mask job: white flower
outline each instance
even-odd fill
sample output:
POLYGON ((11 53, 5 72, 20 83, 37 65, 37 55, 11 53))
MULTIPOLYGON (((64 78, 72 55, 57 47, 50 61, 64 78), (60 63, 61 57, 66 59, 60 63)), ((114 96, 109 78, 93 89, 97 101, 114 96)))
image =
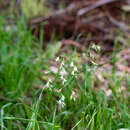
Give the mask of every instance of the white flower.
POLYGON ((91 53, 90 52, 90 57, 93 59, 96 57, 91 53))
POLYGON ((76 65, 74 68, 74 72, 77 72, 78 71, 76 65))
POLYGON ((58 101, 58 104, 60 108, 64 108, 65 106, 65 102, 64 104, 65 97, 62 95, 61 99, 58 101))
POLYGON ((57 63, 59 61, 59 57, 57 57, 56 60, 57 63))
POLYGON ((98 66, 98 64, 93 61, 91 61, 92 64, 96 66, 98 66))
POLYGON ((63 84, 67 81, 63 76, 62 74, 60 78, 62 80, 63 84))
POLYGON ((70 65, 70 67, 74 67, 74 65, 73 60, 70 65))
POLYGON ((70 99, 75 101, 77 97, 76 93, 74 92, 76 91, 72 91, 72 93, 70 97, 70 99))
POLYGON ((60 65, 60 69, 62 69, 64 66, 64 62, 62 61, 60 65))
POLYGON ((64 62, 62 60, 61 65, 62 66, 64 66, 64 62))
POLYGON ((83 57, 85 57, 87 55, 84 53, 82 53, 83 57))
POLYGON ((72 75, 76 74, 74 73, 76 72, 72 71, 72 75))
POLYGON ((101 50, 100 46, 94 44, 90 47, 96 51, 100 51, 101 50))
POLYGON ((62 79, 63 84, 68 81, 64 78, 63 81, 62 79))
POLYGON ((50 78, 46 84, 46 88, 49 88, 51 84, 49 83, 52 83, 52 79, 51 81, 50 78))
POLYGON ((48 81, 46 84, 46 88, 48 88, 50 84, 48 81))
POLYGON ((62 81, 64 78, 62 74, 60 78, 62 81))
POLYGON ((43 72, 46 74, 47 74, 51 73, 48 71, 43 72))
POLYGON ((64 101, 65 99, 65 98, 62 94, 61 101, 64 101))
POLYGON ((97 50, 99 50, 100 52, 101 48, 100 46, 99 46, 97 46, 97 50))
POLYGON ((65 103, 60 100, 58 102, 60 108, 64 108, 65 104, 65 103))
POLYGON ((76 72, 78 72, 77 67, 75 66, 72 72, 72 75, 75 75, 76 72))

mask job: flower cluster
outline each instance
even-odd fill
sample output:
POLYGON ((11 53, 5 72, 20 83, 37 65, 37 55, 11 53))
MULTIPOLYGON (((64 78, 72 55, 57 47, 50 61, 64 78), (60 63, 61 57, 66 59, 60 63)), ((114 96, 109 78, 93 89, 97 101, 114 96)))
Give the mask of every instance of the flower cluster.
POLYGON ((76 92, 74 91, 72 91, 72 93, 70 97, 70 99, 75 101, 77 97, 76 92))
POLYGON ((45 86, 45 88, 49 88, 47 89, 52 90, 52 80, 49 79, 45 86))
POLYGON ((72 73, 70 73, 74 76, 75 74, 75 77, 78 71, 77 67, 75 66, 73 60, 70 65, 71 68, 72 66, 72 73))
MULTIPOLYGON (((60 73, 58 74, 60 74, 60 78, 63 84, 64 85, 67 81, 65 77, 65 76, 67 73, 65 69, 65 65, 64 61, 62 61, 59 68, 60 69, 60 73)), ((57 56, 56 61, 59 62, 60 60, 59 56, 58 58, 57 56)))
POLYGON ((65 105, 66 105, 64 101, 65 99, 64 95, 62 95, 62 96, 58 102, 59 107, 60 109, 65 107, 65 105))
POLYGON ((95 50, 96 52, 100 52, 101 50, 100 46, 93 44, 92 44, 91 48, 95 50))
POLYGON ((60 60, 58 56, 56 59, 56 63, 57 62, 60 60))

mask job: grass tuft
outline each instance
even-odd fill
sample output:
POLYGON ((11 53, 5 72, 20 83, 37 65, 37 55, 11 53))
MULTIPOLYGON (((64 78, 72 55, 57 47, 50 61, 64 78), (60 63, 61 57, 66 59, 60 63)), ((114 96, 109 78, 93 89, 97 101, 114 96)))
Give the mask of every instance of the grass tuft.
MULTIPOLYGON (((118 51, 116 49, 119 41, 115 41, 115 47, 113 55, 113 62, 112 60, 113 67, 111 71, 113 76, 109 77, 105 76, 108 83, 109 88, 112 92, 109 96, 102 89, 95 90, 95 84, 100 82, 94 77, 97 69, 104 66, 104 64, 101 66, 93 62, 92 61, 92 65, 85 64, 79 65, 79 61, 77 54, 76 49, 72 50, 72 55, 66 54, 61 55, 57 58, 54 57, 58 52, 61 47, 58 42, 54 42, 57 44, 49 45, 46 51, 41 50, 41 45, 44 40, 41 36, 40 41, 38 44, 36 38, 31 35, 31 30, 27 30, 27 28, 24 22, 24 17, 21 17, 16 26, 10 25, 6 25, 5 19, 1 15, 0 20, 0 91, 0 126, 2 130, 26 129, 29 130, 64 130, 82 130, 86 129, 97 130, 105 130, 128 129, 130 128, 130 117, 128 103, 128 99, 123 92, 120 94, 117 92, 118 88, 122 88, 122 79, 124 78, 119 78, 116 73, 116 69, 117 55, 118 51)), ((129 86, 129 79, 126 79, 126 85, 129 86)), ((94 48, 99 49, 94 44, 94 48)), ((41 31, 42 35, 44 33, 41 31)))

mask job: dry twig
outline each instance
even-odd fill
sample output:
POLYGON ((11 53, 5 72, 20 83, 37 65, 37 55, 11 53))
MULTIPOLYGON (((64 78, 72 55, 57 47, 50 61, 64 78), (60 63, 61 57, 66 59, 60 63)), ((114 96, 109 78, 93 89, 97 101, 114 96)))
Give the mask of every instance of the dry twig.
POLYGON ((82 16, 88 12, 94 9, 102 6, 108 4, 119 1, 121 0, 101 0, 97 2, 96 2, 90 6, 83 8, 78 11, 78 16, 82 16))

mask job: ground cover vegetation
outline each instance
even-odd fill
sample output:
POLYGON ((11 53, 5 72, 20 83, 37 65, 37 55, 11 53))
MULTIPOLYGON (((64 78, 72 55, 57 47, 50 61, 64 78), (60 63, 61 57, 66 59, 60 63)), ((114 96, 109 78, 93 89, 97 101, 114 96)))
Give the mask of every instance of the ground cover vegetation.
MULTIPOLYGON (((0 16, 0 126, 1 130, 44 130, 119 130, 130 130, 129 96, 130 82, 129 56, 130 52, 129 46, 130 40, 128 36, 128 30, 120 31, 115 37, 111 37, 109 43, 106 39, 101 43, 97 39, 96 41, 92 40, 94 34, 99 34, 105 36, 101 32, 97 33, 100 29, 96 30, 83 33, 82 31, 78 33, 79 29, 78 28, 74 34, 70 33, 72 39, 68 38, 68 32, 60 35, 59 30, 57 32, 57 26, 55 30, 51 32, 51 35, 46 40, 46 35, 49 31, 46 28, 47 24, 42 24, 39 31, 39 25, 34 27, 34 20, 28 23, 23 13, 16 19, 15 15, 6 15, 4 14, 0 16), (106 41, 109 45, 104 44, 106 41), (11 24, 15 19, 15 23, 11 24)), ((50 19, 49 24, 50 25, 55 26, 57 23, 53 24, 50 19)), ((62 25, 58 25, 62 27, 62 25)))

